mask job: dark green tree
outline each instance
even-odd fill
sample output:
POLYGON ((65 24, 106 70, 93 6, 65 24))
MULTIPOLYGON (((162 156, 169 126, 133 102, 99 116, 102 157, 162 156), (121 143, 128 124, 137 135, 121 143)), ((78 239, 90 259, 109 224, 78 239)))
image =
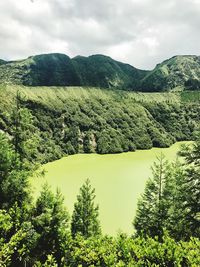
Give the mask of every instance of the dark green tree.
POLYGON ((195 140, 193 144, 186 145, 182 145, 181 149, 179 153, 181 156, 185 158, 185 164, 187 165, 191 164, 195 166, 196 167, 200 167, 200 128, 196 131, 195 136, 195 140))
POLYGON ((194 233, 191 233, 190 225, 189 221, 186 220, 187 216, 187 210, 185 206, 188 197, 186 195, 185 181, 186 175, 187 174, 181 163, 177 161, 177 162, 171 164, 171 180, 167 182, 168 202, 169 203, 168 210, 168 215, 166 221, 166 227, 172 237, 177 240, 182 240, 190 238, 193 234, 194 233))
POLYGON ((35 234, 31 224, 28 220, 30 219, 31 200, 30 191, 28 180, 31 171, 26 168, 24 170, 24 165, 20 162, 18 154, 17 154, 11 141, 4 133, 0 133, 0 206, 0 245, 3 250, 5 249, 5 254, 3 251, 3 262, 6 264, 1 266, 24 266, 24 262, 28 261, 29 255, 29 250, 34 246, 35 234), (16 237, 18 241, 16 243, 16 237))
POLYGON ((191 236, 200 237, 200 165, 200 149, 200 142, 198 138, 192 146, 183 147, 180 154, 185 157, 185 161, 181 163, 177 161, 173 163, 169 164, 161 158, 159 160, 159 164, 154 165, 153 175, 153 179, 149 179, 146 186, 145 191, 138 203, 138 208, 134 222, 135 229, 140 236, 142 234, 152 236, 162 236, 163 230, 165 228, 169 231, 170 235, 177 240, 189 240, 191 236))
POLYGON ((89 179, 86 180, 86 181, 80 189, 80 193, 77 197, 77 201, 74 206, 74 209, 72 217, 71 228, 72 236, 75 236, 76 234, 80 234, 84 236, 86 238, 97 235, 101 233, 100 225, 98 217, 99 215, 99 208, 97 204, 96 206, 94 202, 95 196, 95 189, 93 189, 90 183, 89 179))
POLYGON ((65 247, 66 246, 69 233, 68 226, 69 221, 69 217, 68 213, 65 208, 63 202, 63 197, 58 190, 55 196, 50 190, 47 184, 45 184, 38 199, 37 200, 35 209, 34 214, 33 222, 34 228, 38 236, 37 244, 35 249, 33 253, 41 262, 45 262, 47 255, 52 254, 59 263, 64 255, 65 247))
POLYGON ((68 154, 74 154, 79 152, 79 139, 80 131, 78 127, 77 126, 73 126, 67 131, 65 131, 65 134, 63 140, 66 143, 67 149, 68 154))
POLYGON ((139 235, 157 236, 162 237, 163 231, 164 226, 165 228, 168 211, 170 203, 170 198, 171 196, 169 192, 169 182, 171 179, 171 174, 170 167, 169 163, 165 160, 163 154, 158 158, 152 169, 153 174, 153 178, 151 178, 147 181, 144 193, 139 200, 136 215, 133 224, 136 230, 139 235))
POLYGON ((40 140, 39 134, 33 124, 33 117, 29 109, 25 107, 24 101, 25 103, 25 97, 19 92, 21 91, 17 91, 16 98, 15 97, 16 102, 15 106, 13 109, 11 117, 12 125, 12 131, 14 148, 15 148, 16 157, 19 157, 21 163, 28 162, 26 161, 32 162, 36 160, 37 156, 37 150, 39 146, 40 140))
POLYGON ((16 202, 21 208, 24 202, 30 202, 30 194, 28 182, 28 178, 30 174, 30 171, 26 169, 26 170, 22 169, 21 166, 18 154, 16 155, 15 151, 10 141, 5 134, 1 133, 0 134, 0 190, 0 208, 4 208, 7 209, 12 207, 16 202))
POLYGON ((93 152, 93 148, 91 142, 91 134, 90 132, 86 132, 86 133, 83 140, 83 150, 85 153, 89 153, 93 152))
POLYGON ((188 239, 191 235, 199 237, 200 235, 200 130, 197 134, 196 139, 193 145, 191 146, 184 147, 180 153, 184 157, 185 161, 184 167, 185 171, 185 175, 183 177, 180 190, 180 193, 182 196, 183 209, 185 214, 185 224, 188 226, 187 231, 188 235, 187 237, 188 239))

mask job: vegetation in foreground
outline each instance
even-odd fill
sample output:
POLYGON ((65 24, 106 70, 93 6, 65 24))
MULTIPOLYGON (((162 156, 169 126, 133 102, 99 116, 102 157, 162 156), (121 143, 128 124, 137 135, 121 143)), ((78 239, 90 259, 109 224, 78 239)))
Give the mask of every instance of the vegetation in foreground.
POLYGON ((200 263, 199 253, 200 249, 200 194, 200 135, 197 139, 193 147, 182 149, 181 153, 185 159, 184 165, 177 162, 169 164, 161 156, 153 169, 153 176, 147 183, 145 190, 138 204, 138 211, 133 223, 136 230, 131 238, 122 233, 115 238, 102 235, 98 215, 98 207, 95 203, 95 193, 88 181, 81 187, 71 220, 63 204, 63 197, 58 190, 54 195, 46 184, 43 189, 35 204, 32 200, 28 178, 35 169, 35 164, 30 162, 26 155, 34 151, 34 139, 26 139, 26 133, 31 124, 31 117, 27 110, 19 108, 14 112, 15 124, 14 139, 9 139, 5 133, 0 133, 0 227, 0 266, 36 266, 68 267, 83 266, 164 266, 188 266, 198 267, 200 263))

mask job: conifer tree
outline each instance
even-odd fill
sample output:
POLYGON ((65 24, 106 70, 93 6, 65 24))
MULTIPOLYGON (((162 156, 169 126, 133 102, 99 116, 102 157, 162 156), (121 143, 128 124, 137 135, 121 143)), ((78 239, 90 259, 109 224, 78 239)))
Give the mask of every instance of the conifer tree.
POLYGON ((30 198, 29 192, 28 179, 29 171, 22 169, 19 161, 19 157, 17 153, 17 158, 13 147, 6 135, 0 132, 0 190, 0 208, 4 208, 7 209, 16 203, 20 206, 22 206, 24 202, 29 202, 30 198))
POLYGON ((9 265, 8 265, 6 257, 4 260, 6 266, 24 266, 22 262, 26 261, 29 253, 29 250, 34 242, 34 231, 32 231, 31 224, 26 221, 30 219, 30 205, 31 201, 30 190, 28 180, 30 173, 21 163, 19 159, 19 155, 15 152, 14 147, 9 138, 4 133, 0 133, 0 201, 1 225, 2 227, 2 221, 6 219, 6 223, 3 228, 0 232, 0 247, 5 249, 6 253, 9 255, 8 260, 10 260, 9 265), (20 242, 15 243, 14 241, 16 237, 20 239, 20 242))
POLYGON ((177 240, 189 240, 191 236, 198 237, 200 236, 200 166, 200 155, 199 151, 200 145, 200 140, 197 140, 191 148, 191 146, 183 149, 180 154, 185 158, 184 163, 176 162, 169 164, 161 158, 159 159, 158 164, 154 164, 153 175, 153 179, 149 179, 146 185, 145 191, 144 193, 138 202, 138 207, 135 218, 133 223, 138 235, 142 234, 152 236, 158 235, 157 236, 161 237, 163 232, 163 228, 166 228, 169 232, 171 236, 177 240))
POLYGON ((80 189, 80 193, 77 197, 77 201, 74 206, 74 209, 72 217, 71 228, 72 236, 75 236, 76 234, 80 234, 84 236, 86 238, 97 235, 101 233, 99 219, 98 220, 99 212, 99 208, 97 204, 96 206, 94 202, 95 196, 95 189, 93 189, 90 183, 89 179, 86 180, 86 181, 80 189))
POLYGON ((161 237, 163 233, 163 229, 165 226, 166 220, 168 215, 168 211, 170 203, 170 195, 168 191, 169 187, 166 186, 169 182, 171 174, 170 171, 170 167, 169 163, 165 160, 163 154, 158 158, 158 162, 154 163, 152 170, 153 174, 153 178, 152 178, 147 181, 144 193, 140 199, 139 198, 138 205, 136 215, 133 224, 136 230, 139 235, 157 236, 161 237))
POLYGON ((63 202, 64 200, 60 192, 61 191, 57 191, 56 195, 53 194, 47 184, 45 184, 38 199, 37 200, 34 215, 33 224, 36 231, 38 235, 38 239, 36 247, 34 252, 37 256, 37 258, 43 262, 46 260, 46 256, 53 253, 57 261, 60 262, 62 257, 64 256, 64 251, 67 240, 68 232, 68 227, 69 217, 68 213, 65 208, 63 202))
POLYGON ((181 190, 180 194, 182 195, 182 200, 185 216, 185 224, 188 226, 186 231, 188 239, 191 235, 199 237, 200 235, 200 131, 196 134, 196 139, 193 145, 188 147, 183 148, 180 153, 184 157, 185 161, 184 167, 185 171, 185 175, 183 177, 181 186, 181 190))
POLYGON ((171 163, 171 174, 170 179, 168 179, 166 186, 166 192, 168 192, 168 204, 168 215, 166 219, 166 223, 165 226, 166 228, 169 232, 172 237, 177 240, 185 239, 187 231, 189 226, 186 222, 185 218, 186 214, 186 211, 184 207, 184 202, 185 196, 183 190, 183 183, 185 175, 185 171, 182 165, 179 161, 175 161, 177 162, 171 163))

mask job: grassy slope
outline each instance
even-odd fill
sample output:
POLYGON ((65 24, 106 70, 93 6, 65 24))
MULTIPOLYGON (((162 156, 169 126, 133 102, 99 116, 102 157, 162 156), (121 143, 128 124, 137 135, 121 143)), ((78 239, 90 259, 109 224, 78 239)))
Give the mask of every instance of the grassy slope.
MULTIPOLYGON (((132 99, 138 102, 155 102, 153 103, 163 102, 180 103, 181 99, 181 93, 150 93, 134 92, 130 92, 118 90, 109 90, 99 88, 87 87, 29 87, 13 85, 11 86, 6 86, 6 89, 9 93, 9 97, 14 97, 17 91, 20 90, 24 95, 28 99, 39 102, 48 106, 52 108, 62 108, 66 99, 87 99, 91 98, 100 99, 132 99)), ((188 92, 188 98, 193 94, 190 92, 188 92)), ((199 94, 196 91, 195 94, 199 94)), ((193 98, 196 100, 196 97, 193 98)))

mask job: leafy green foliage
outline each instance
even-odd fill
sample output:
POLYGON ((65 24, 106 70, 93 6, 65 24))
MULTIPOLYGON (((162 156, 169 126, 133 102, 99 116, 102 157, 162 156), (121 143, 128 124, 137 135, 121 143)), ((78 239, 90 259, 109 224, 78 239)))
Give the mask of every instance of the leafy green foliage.
POLYGON ((200 261, 199 252, 199 248, 200 244, 198 239, 193 238, 188 242, 176 242, 165 233, 160 243, 157 239, 149 238, 130 238, 122 234, 115 238, 111 238, 106 236, 97 238, 93 237, 86 239, 78 235, 72 242, 71 250, 66 254, 66 266, 76 267, 77 266, 98 266, 96 267, 107 266, 113 267, 138 266, 138 267, 145 266, 162 266, 160 267, 169 266, 195 266, 197 267, 200 261))
POLYGON ((43 265, 40 261, 39 263, 39 261, 34 264, 34 267, 58 267, 58 263, 57 265, 56 261, 52 255, 48 255, 47 258, 47 259, 43 265))
POLYGON ((182 194, 182 202, 185 218, 185 223, 187 226, 187 230, 186 232, 189 237, 191 235, 199 237, 200 235, 200 135, 198 131, 196 139, 192 147, 184 147, 180 153, 184 156, 185 160, 185 175, 182 176, 180 194, 182 194))
POLYGON ((78 153, 116 153, 128 151, 133 151, 137 149, 148 149, 154 147, 167 147, 176 141, 187 140, 191 140, 198 124, 200 120, 200 106, 196 103, 183 103, 178 94, 142 94, 130 93, 119 91, 107 91, 93 88, 89 89, 79 88, 36 88, 14 87, 7 87, 0 91, 0 96, 7 98, 8 102, 5 107, 0 104, 0 128, 11 136, 15 136, 14 140, 19 139, 18 148, 29 161, 38 161, 42 163, 55 160, 63 156, 78 153), (10 116, 11 112, 12 103, 15 99, 17 90, 24 96, 19 102, 18 112, 15 112, 15 116, 10 116), (26 127, 22 126, 25 122, 26 127))
POLYGON ((37 150, 40 144, 40 139, 39 134, 36 127, 34 127, 33 121, 33 117, 29 109, 26 108, 24 103, 25 101, 25 96, 24 96, 19 92, 21 91, 17 91, 15 100, 16 103, 12 111, 10 121, 11 119, 11 133, 13 137, 13 142, 15 150, 15 153, 19 155, 19 160, 20 158, 21 163, 25 164, 25 161, 31 162, 35 162, 37 156, 37 150))
POLYGON ((68 234, 68 230, 69 216, 64 206, 63 201, 63 197, 58 190, 55 196, 49 189, 48 185, 44 185, 40 196, 37 200, 33 215, 33 221, 32 223, 36 232, 38 236, 37 238, 37 242, 34 252, 33 250, 33 255, 37 255, 37 259, 41 260, 43 262, 45 261, 48 254, 53 254, 57 261, 60 262, 63 256, 64 256, 65 246, 67 244, 68 234))

